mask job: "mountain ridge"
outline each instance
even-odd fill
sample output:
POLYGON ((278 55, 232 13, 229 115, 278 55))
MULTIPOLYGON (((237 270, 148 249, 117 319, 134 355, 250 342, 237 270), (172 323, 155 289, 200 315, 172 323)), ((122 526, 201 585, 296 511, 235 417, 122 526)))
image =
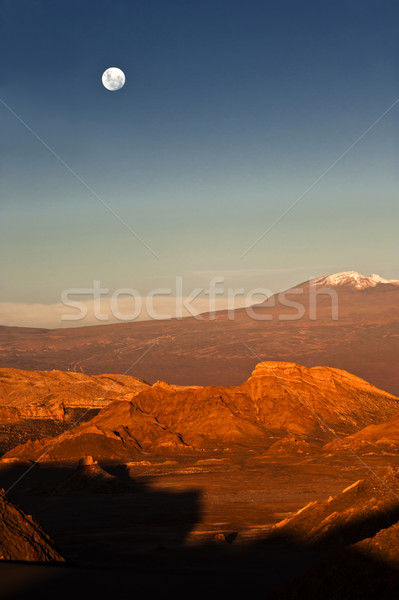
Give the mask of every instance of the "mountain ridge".
POLYGON ((339 435, 348 435, 371 423, 381 423, 399 413, 399 398, 341 370, 321 367, 308 368, 292 363, 274 361, 259 363, 249 378, 239 386, 225 387, 212 386, 177 389, 173 386, 155 385, 123 399, 116 399, 86 423, 82 423, 56 437, 47 437, 15 447, 4 454, 4 459, 53 460, 78 460, 86 454, 97 460, 129 459, 145 454, 158 454, 249 450, 264 451, 279 438, 294 434, 302 440, 322 445, 331 439, 331 428, 339 435))

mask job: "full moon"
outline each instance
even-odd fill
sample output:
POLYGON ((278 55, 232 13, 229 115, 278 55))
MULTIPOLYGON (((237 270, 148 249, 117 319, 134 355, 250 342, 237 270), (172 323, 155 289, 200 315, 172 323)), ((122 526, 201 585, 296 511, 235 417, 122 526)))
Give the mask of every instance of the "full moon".
POLYGON ((103 72, 102 78, 102 82, 105 88, 111 91, 115 91, 120 89, 124 86, 125 82, 125 75, 122 70, 116 67, 110 67, 103 72))

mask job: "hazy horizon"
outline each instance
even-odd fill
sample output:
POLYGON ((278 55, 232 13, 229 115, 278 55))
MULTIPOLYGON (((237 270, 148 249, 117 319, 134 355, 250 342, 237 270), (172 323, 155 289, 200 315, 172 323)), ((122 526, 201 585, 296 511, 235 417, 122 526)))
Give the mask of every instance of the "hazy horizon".
POLYGON ((399 280, 397 260, 398 104, 399 8, 397 3, 372 0, 297 3, 289 0, 272 6, 262 1, 182 3, 102 1, 92 4, 19 0, 0 2, 3 69, 0 110, 3 132, 1 143, 1 249, 0 302, 17 306, 57 305, 65 288, 89 287, 95 279, 111 290, 129 286, 144 296, 154 288, 171 287, 177 275, 184 279, 184 293, 205 285, 211 274, 225 277, 226 286, 245 288, 265 287, 276 292, 316 276, 350 270, 399 280), (112 93, 101 85, 101 73, 109 66, 118 66, 127 74, 125 87, 112 93))

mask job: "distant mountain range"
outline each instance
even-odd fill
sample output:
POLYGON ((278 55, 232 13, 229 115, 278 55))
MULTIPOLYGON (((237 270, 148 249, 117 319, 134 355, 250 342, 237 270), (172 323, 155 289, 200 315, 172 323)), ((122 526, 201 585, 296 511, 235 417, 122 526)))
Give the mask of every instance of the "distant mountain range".
POLYGON ((348 271, 304 282, 249 309, 242 308, 230 313, 224 310, 211 315, 204 314, 201 319, 190 317, 179 319, 111 324, 69 329, 42 329, 0 326, 0 366, 26 369, 75 371, 88 374, 123 373, 139 377, 151 383, 159 379, 182 385, 237 385, 243 382, 256 363, 263 361, 291 361, 307 366, 329 366, 346 370, 373 383, 380 388, 399 395, 399 372, 397 365, 399 354, 399 281, 385 279, 377 275, 364 276, 354 271, 348 271))

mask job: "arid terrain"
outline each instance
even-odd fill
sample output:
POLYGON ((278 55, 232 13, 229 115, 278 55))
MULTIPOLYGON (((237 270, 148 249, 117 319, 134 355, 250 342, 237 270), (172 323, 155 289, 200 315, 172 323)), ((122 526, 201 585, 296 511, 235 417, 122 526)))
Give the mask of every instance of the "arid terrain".
POLYGON ((2 538, 4 561, 0 561, 5 598, 23 598, 27 590, 68 597, 76 587, 98 593, 112 590, 116 580, 121 594, 130 592, 133 578, 136 590, 160 592, 170 585, 183 592, 194 580, 197 590, 229 593, 262 587, 265 597, 282 598, 358 597, 375 598, 375 582, 381 574, 385 583, 378 588, 379 598, 390 598, 398 582, 397 522, 399 518, 399 459, 396 426, 399 398, 343 370, 325 367, 310 368, 288 362, 263 362, 238 386, 179 387, 160 381, 151 386, 133 377, 92 376, 61 372, 2 369, 2 409, 7 420, 7 408, 20 404, 14 397, 24 397, 28 410, 20 416, 24 423, 34 423, 36 414, 55 406, 44 418, 49 422, 57 418, 59 407, 83 403, 84 396, 104 402, 94 412, 59 432, 40 430, 35 440, 19 442, 17 429, 9 431, 8 443, 12 445, 0 458, 0 486, 5 489, 2 538), (9 544, 9 516, 18 510, 19 520, 14 532, 25 541, 14 549, 9 544), (35 558, 30 540, 34 526, 37 552, 42 552, 43 559, 35 558), (354 564, 349 586, 345 584, 347 564, 354 564), (325 568, 334 564, 333 583, 325 568))
MULTIPOLYGON (((273 526, 288 518, 295 518, 295 513, 311 502, 325 503, 359 480, 370 480, 369 472, 352 457, 330 458, 289 457, 261 458, 243 454, 235 457, 221 457, 220 461, 193 455, 190 459, 134 461, 130 463, 102 463, 101 470, 109 475, 105 479, 98 467, 91 473, 91 467, 52 463, 42 464, 28 473, 8 494, 46 528, 61 555, 67 559, 66 567, 38 567, 36 585, 38 590, 67 588, 70 593, 76 582, 98 592, 104 586, 111 590, 117 577, 119 589, 128 592, 133 577, 136 589, 159 591, 173 585, 183 592, 192 581, 203 593, 208 589, 233 593, 235 588, 255 590, 261 584, 265 595, 277 592, 284 583, 294 585, 295 578, 313 568, 331 552, 339 552, 395 524, 399 517, 398 502, 392 504, 386 489, 377 489, 372 497, 389 507, 386 517, 376 521, 374 514, 368 515, 361 496, 346 511, 345 519, 336 518, 323 542, 292 533, 285 524, 277 539, 273 526), (346 527, 349 533, 341 538, 341 533, 346 527)), ((2 486, 11 483, 25 472, 28 463, 1 466, 2 486)), ((357 574, 352 574, 356 587, 374 561, 373 555, 363 562, 359 556, 357 574)), ((385 474, 385 458, 380 456, 368 462, 377 473, 385 474)), ((326 518, 326 512, 309 515, 305 531, 313 519, 315 530, 326 518)), ((20 565, 20 575, 29 570, 29 565, 20 565)), ((23 580, 16 586, 14 578, 14 593, 24 585, 23 580)), ((320 598, 317 593, 297 597, 320 598)), ((356 598, 356 588, 352 589, 352 595, 343 597, 356 598)), ((381 598, 388 597, 380 585, 381 598)))
POLYGON ((369 381, 380 388, 399 395, 399 373, 397 367, 399 352, 399 322, 397 310, 399 303, 399 285, 379 283, 359 288, 345 281, 343 285, 328 281, 321 281, 314 289, 309 281, 286 291, 283 298, 278 294, 250 310, 218 311, 213 315, 204 314, 201 319, 190 317, 178 320, 135 322, 51 330, 0 326, 0 366, 25 369, 74 371, 88 374, 117 373, 132 374, 151 383, 161 380, 180 385, 237 385, 244 381, 259 361, 284 361, 295 362, 305 366, 328 366, 346 370, 369 381), (337 295, 337 319, 333 318, 332 299, 327 290, 333 290, 337 295), (311 301, 312 293, 317 293, 315 304, 311 301))
POLYGON ((77 422, 89 420, 110 402, 117 398, 124 398, 128 393, 130 397, 149 386, 140 379, 127 376, 103 375, 99 377, 89 377, 79 373, 66 373, 59 371, 42 372, 0 368, 0 454, 14 446, 16 442, 22 442, 61 432, 69 428, 77 422))
POLYGON ((399 382, 396 361, 399 354, 398 282, 387 282, 376 276, 364 277, 352 273, 317 279, 251 308, 180 320, 135 323, 55 330, 38 330, 2 327, 0 353, 0 482, 2 489, 2 524, 0 532, 2 591, 3 598, 25 598, 27 592, 69 599, 76 589, 90 593, 160 593, 170 588, 185 594, 194 586, 200 593, 259 593, 271 599, 397 598, 399 587, 399 382), (338 299, 338 319, 333 318, 331 288, 338 299), (304 313, 300 320, 295 318, 300 297, 304 313), (318 292, 315 316, 314 289, 318 292))
POLYGON ((0 278, 0 600, 162 600, 171 598, 217 600, 399 600, 399 299, 398 230, 399 84, 399 0, 277 1, 0 0, 1 91, 0 95, 1 267, 0 278))
MULTIPOLYGON (((235 453, 248 452, 277 454, 287 452, 311 454, 322 450, 324 445, 353 434, 372 424, 384 423, 399 414, 399 402, 398 398, 345 371, 324 367, 307 368, 294 363, 265 362, 258 364, 248 380, 240 385, 226 388, 213 386, 177 388, 164 382, 148 386, 133 378, 125 378, 117 384, 117 391, 123 392, 88 421, 78 422, 57 436, 43 436, 14 447, 3 455, 3 460, 21 459, 39 461, 53 460, 62 461, 78 460, 87 454, 99 460, 116 460, 139 459, 149 455, 170 456, 220 452, 235 453)), ((103 382, 106 376, 87 376, 57 373, 57 383, 65 377, 75 383, 77 377, 87 388, 103 382)), ((45 391, 44 381, 55 379, 52 372, 34 372, 31 379, 45 391)), ((14 379, 19 375, 9 370, 14 379)), ((25 378, 29 382, 29 372, 25 372, 25 378)), ((29 386, 24 397, 29 397, 29 386)), ((116 382, 110 377, 111 385, 116 382)))

